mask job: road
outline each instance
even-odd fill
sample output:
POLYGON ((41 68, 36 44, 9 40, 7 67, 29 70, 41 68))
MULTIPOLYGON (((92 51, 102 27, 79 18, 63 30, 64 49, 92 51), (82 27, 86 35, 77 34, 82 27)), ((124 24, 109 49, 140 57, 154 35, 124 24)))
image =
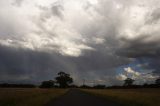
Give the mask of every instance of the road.
POLYGON ((63 96, 59 98, 48 103, 46 106, 121 106, 117 104, 112 102, 108 101, 107 100, 100 97, 95 96, 91 95, 79 90, 75 89, 71 89, 70 91, 63 96))

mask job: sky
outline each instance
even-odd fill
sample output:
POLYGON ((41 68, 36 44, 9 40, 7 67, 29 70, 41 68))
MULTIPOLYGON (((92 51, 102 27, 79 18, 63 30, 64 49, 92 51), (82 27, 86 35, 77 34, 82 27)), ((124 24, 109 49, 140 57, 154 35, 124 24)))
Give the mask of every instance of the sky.
POLYGON ((85 78, 86 83, 91 85, 95 84, 117 85, 121 85, 124 79, 128 77, 135 79, 135 84, 152 83, 160 76, 160 29, 160 0, 1 0, 0 3, 0 82, 24 83, 38 83, 44 80, 54 79, 54 78, 60 70, 70 74, 73 78, 75 84, 82 84, 85 78))

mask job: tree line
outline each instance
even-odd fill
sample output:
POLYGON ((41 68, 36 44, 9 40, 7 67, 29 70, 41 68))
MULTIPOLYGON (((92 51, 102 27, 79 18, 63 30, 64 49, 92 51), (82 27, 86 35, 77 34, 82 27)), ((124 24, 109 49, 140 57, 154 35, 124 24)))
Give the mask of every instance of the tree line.
MULTIPOLYGON (((73 83, 73 78, 70 76, 71 75, 64 72, 60 72, 56 75, 58 76, 53 79, 55 80, 42 81, 39 87, 42 88, 69 88, 67 87, 76 88, 93 88, 97 89, 112 88, 159 88, 160 86, 160 78, 156 79, 154 84, 149 84, 145 83, 144 85, 135 85, 133 84, 135 80, 131 79, 132 78, 127 78, 124 80, 124 84, 121 86, 112 86, 106 87, 106 85, 100 85, 102 84, 95 85, 92 87, 88 85, 82 84, 84 85, 79 86, 71 84, 73 83)), ((0 87, 3 88, 31 88, 38 87, 32 84, 14 84, 2 83, 4 84, 0 84, 0 87)))
POLYGON ((0 88, 34 88, 37 87, 33 84, 12 84, 6 83, 2 83, 1 85, 0 83, 0 88))
POLYGON ((69 87, 70 84, 73 83, 73 78, 69 76, 71 75, 64 72, 59 72, 57 78, 56 76, 55 80, 43 81, 40 86, 40 88, 53 88, 54 87, 65 88, 69 87))

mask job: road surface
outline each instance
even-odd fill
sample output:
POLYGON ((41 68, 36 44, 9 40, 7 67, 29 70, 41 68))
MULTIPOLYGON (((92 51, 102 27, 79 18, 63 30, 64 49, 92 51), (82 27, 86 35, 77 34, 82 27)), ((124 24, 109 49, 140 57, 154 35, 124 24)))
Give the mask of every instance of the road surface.
POLYGON ((76 89, 72 89, 69 91, 63 96, 55 100, 49 102, 46 106, 121 106, 117 104, 112 102, 108 101, 105 99, 95 96, 91 95, 76 89))

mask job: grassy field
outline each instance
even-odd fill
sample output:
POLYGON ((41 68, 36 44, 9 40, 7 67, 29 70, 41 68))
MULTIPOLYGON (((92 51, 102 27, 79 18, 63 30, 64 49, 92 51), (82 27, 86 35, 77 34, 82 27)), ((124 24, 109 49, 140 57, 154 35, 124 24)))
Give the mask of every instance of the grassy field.
POLYGON ((121 104, 128 106, 160 106, 160 89, 107 89, 103 90, 87 89, 82 89, 83 91, 99 96, 101 96, 107 99, 118 103, 121 104))
POLYGON ((0 106, 42 106, 48 102, 52 99, 56 98, 61 95, 65 94, 68 90, 66 89, 47 89, 31 88, 25 88, 27 89, 21 88, 23 89, 18 88, 14 89, 16 88, 1 88, 0 91, 0 106))

